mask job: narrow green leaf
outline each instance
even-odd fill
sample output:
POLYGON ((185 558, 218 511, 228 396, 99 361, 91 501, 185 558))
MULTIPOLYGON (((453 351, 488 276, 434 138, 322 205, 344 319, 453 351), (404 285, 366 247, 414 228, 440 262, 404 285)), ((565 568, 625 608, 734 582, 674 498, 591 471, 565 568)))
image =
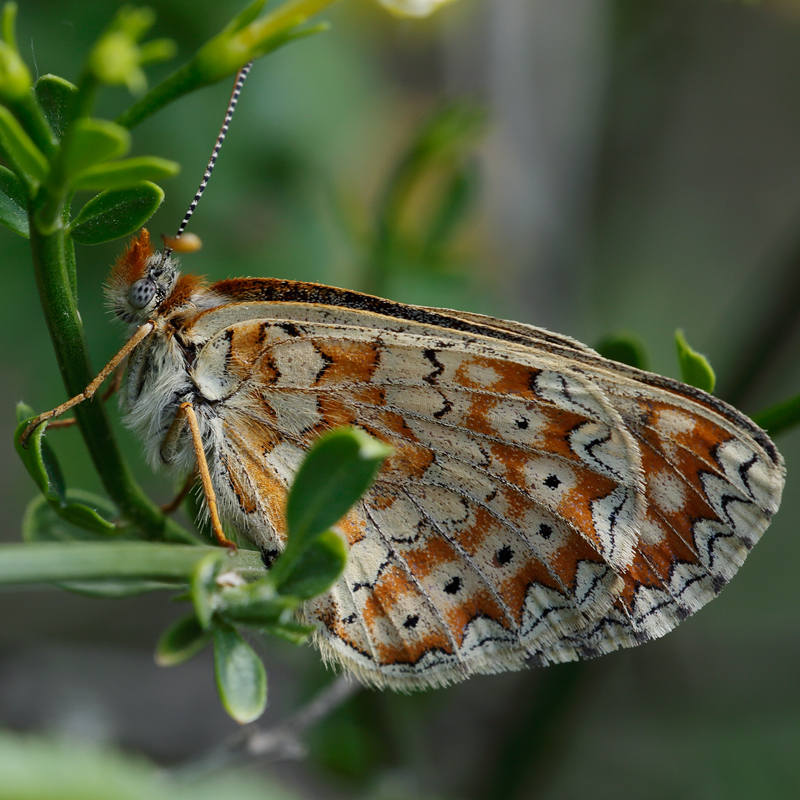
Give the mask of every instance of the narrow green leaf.
POLYGON ((68 228, 69 234, 75 242, 86 245, 95 245, 130 235, 142 227, 157 209, 164 198, 164 191, 154 183, 143 182, 125 189, 108 190, 93 197, 85 204, 68 228))
POLYGON ((180 167, 177 163, 156 157, 146 156, 127 159, 110 163, 98 165, 90 168, 77 175, 72 182, 72 188, 76 190, 99 190, 128 188, 143 181, 157 182, 172 177, 178 173, 180 167))
POLYGON ((82 596, 107 599, 121 599, 158 591, 173 591, 177 588, 175 583, 140 580, 123 581, 119 580, 100 580, 90 581, 67 581, 54 584, 60 588, 82 596))
POLYGON ((210 627, 214 610, 213 599, 217 590, 216 579, 224 566, 225 554, 221 552, 215 552, 208 555, 197 564, 193 572, 190 582, 190 592, 196 615, 202 627, 206 630, 210 627))
POLYGON ((707 392, 712 393, 715 385, 715 374, 706 357, 692 349, 686 340, 682 331, 678 329, 675 334, 675 339, 677 351, 683 382, 707 392))
POLYGON ((0 40, 0 99, 12 104, 22 101, 29 92, 32 85, 31 75, 15 46, 0 40))
MULTIPOLYGON (((76 500, 77 495, 66 490, 62 471, 54 452, 44 439, 45 426, 41 426, 34 431, 28 439, 26 448, 22 447, 19 441, 31 418, 23 419, 16 429, 14 439, 16 449, 25 466, 54 512, 66 522, 96 533, 106 535, 118 532, 115 525, 98 513, 96 509, 76 500)), ((18 417, 30 413, 30 408, 20 403, 17 410, 18 417)), ((116 515, 112 511, 111 518, 116 515)))
POLYGON ((96 509, 79 502, 71 502, 70 498, 76 497, 72 490, 67 490, 67 502, 57 510, 64 520, 76 526, 98 533, 108 535, 117 533, 117 529, 114 523, 104 518, 96 509))
POLYGON ((390 447, 355 428, 342 428, 333 431, 320 438, 307 454, 300 467, 289 492, 286 513, 289 535, 288 548, 296 549, 306 544, 310 539, 335 525, 370 486, 382 463, 393 452, 390 447))
POLYGON ((51 128, 59 140, 63 137, 64 130, 72 115, 75 98, 77 94, 77 87, 68 81, 56 75, 48 74, 40 77, 34 86, 34 90, 47 120, 51 128))
POLYGON ((17 176, 12 172, 4 167, 0 166, 0 223, 22 237, 29 238, 29 224, 27 210, 28 197, 24 186, 17 176))
POLYGON ((0 150, 19 176, 27 184, 29 191, 38 183, 44 182, 48 171, 48 164, 44 155, 35 144, 9 110, 5 106, 0 106, 0 150))
POLYGON ((65 498, 65 482, 55 454, 44 439, 45 426, 39 426, 30 436, 27 441, 27 447, 23 448, 20 443, 20 437, 33 417, 32 410, 24 404, 19 404, 17 408, 18 419, 22 417, 14 434, 14 441, 18 454, 29 473, 41 491, 48 500, 62 503, 65 498))
POLYGON ((451 238, 464 221, 476 198, 478 187, 478 178, 476 170, 471 166, 457 168, 449 178, 440 198, 438 206, 430 216, 430 222, 424 235, 424 249, 428 259, 434 258, 444 249, 451 238))
POLYGON ((17 51, 16 33, 17 3, 12 0, 5 3, 2 12, 1 28, 0 33, 4 42, 17 51))
POLYGON ((277 595, 273 578, 269 576, 241 585, 222 589, 215 597, 215 612, 230 621, 261 625, 277 623, 286 612, 292 613, 300 601, 295 598, 277 595))
POLYGON ((619 331, 605 337, 595 345, 595 349, 602 357, 642 370, 648 370, 648 358, 646 349, 640 338, 634 333, 627 331, 619 331))
POLYGON ((254 0, 242 11, 227 24, 223 30, 223 34, 228 33, 237 33, 245 28, 256 20, 266 4, 266 0, 254 0))
POLYGON ((417 168, 424 162, 450 157, 472 145, 482 134, 486 124, 486 114, 483 109, 463 103, 450 103, 435 110, 420 129, 408 155, 408 163, 417 168))
POLYGON ((68 176, 77 175, 96 165, 118 158, 126 153, 130 146, 130 135, 127 129, 107 120, 83 118, 76 121, 64 155, 64 169, 68 176))
POLYGON ((304 549, 278 587, 280 593, 305 600, 318 596, 329 589, 340 577, 347 563, 348 547, 343 535, 335 530, 328 530, 319 535, 304 549))
POLYGON ((218 691, 224 707, 233 719, 243 724, 257 719, 263 712, 266 706, 267 694, 267 679, 263 664, 258 656, 234 628, 224 623, 218 623, 213 630, 213 635, 216 679, 218 691))
POLYGON ((305 625, 292 621, 288 621, 275 624, 265 624, 257 626, 261 632, 270 635, 275 636, 295 645, 299 645, 305 643, 310 635, 314 633, 315 627, 310 625, 305 625))
POLYGON ((116 508, 107 499, 79 489, 66 490, 63 506, 50 502, 43 496, 37 497, 30 503, 23 519, 22 534, 24 540, 30 543, 84 541, 108 541, 111 533, 115 540, 136 538, 131 528, 123 534, 111 521, 118 515, 116 508), (83 509, 80 513, 76 513, 76 509, 83 509), (65 513, 68 509, 72 513, 65 513))
POLYGON ((195 615, 191 614, 173 623, 162 635, 157 645, 155 653, 155 661, 160 666, 173 666, 181 663, 189 659, 199 652, 211 639, 211 634, 204 630, 195 615))
POLYGON ((782 402, 763 410, 752 417, 753 421, 773 437, 800 424, 800 393, 782 402))

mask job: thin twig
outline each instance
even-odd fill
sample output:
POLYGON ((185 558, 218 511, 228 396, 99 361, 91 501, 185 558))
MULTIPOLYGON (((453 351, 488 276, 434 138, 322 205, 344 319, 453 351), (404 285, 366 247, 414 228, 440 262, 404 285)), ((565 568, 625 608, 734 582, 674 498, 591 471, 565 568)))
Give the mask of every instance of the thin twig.
POLYGON ((362 688, 358 682, 342 676, 335 680, 319 693, 307 704, 278 724, 263 730, 256 725, 248 726, 210 750, 192 758, 169 771, 172 776, 214 771, 236 763, 257 758, 269 760, 299 760, 306 756, 308 750, 302 738, 307 731, 355 694, 362 688))

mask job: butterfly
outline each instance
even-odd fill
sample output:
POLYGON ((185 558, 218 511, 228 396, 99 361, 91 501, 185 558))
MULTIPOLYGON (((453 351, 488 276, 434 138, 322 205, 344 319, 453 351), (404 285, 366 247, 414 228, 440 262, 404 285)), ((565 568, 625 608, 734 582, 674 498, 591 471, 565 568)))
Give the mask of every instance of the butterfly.
POLYGON ((739 568, 778 508, 785 474, 782 458, 766 434, 740 412, 699 389, 608 360, 573 339, 531 326, 464 312, 407 305, 317 284, 266 278, 229 279, 210 284, 180 271, 175 257, 154 251, 144 229, 114 266, 105 291, 118 317, 134 326, 132 337, 102 375, 129 357, 124 396, 127 422, 142 438, 151 463, 187 473, 198 461, 217 537, 228 545, 220 519, 260 547, 268 562, 279 554, 285 541, 284 498, 305 452, 322 433, 341 425, 354 425, 394 448, 369 491, 339 524, 351 547, 347 568, 329 592, 305 604, 300 620, 315 626, 314 640, 326 661, 341 665, 366 684, 403 690, 445 685, 472 675, 593 657, 660 637, 716 596, 739 568))

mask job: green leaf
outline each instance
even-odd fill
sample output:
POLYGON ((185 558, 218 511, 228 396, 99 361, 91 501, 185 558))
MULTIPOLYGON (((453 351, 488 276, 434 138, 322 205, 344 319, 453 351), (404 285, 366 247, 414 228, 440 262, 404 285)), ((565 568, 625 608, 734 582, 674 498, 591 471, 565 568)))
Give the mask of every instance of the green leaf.
POLYGON ((304 546, 310 539, 335 525, 370 486, 382 463, 393 452, 390 447, 355 428, 341 428, 322 436, 310 450, 301 464, 288 495, 286 515, 289 534, 287 552, 304 546))
POLYGON ((91 581, 65 581, 54 584, 60 588, 82 596, 109 599, 121 599, 157 591, 174 591, 177 584, 157 581, 135 580, 107 580, 99 579, 91 581))
POLYGON ((4 167, 0 166, 0 223, 19 235, 29 239, 29 225, 27 209, 28 196, 24 186, 17 176, 12 172, 4 167))
MULTIPOLYGON (((85 491, 76 489, 67 491, 65 507, 58 509, 43 496, 36 497, 29 505, 23 518, 22 529, 23 540, 31 544, 59 542, 63 543, 109 541, 113 532, 113 541, 138 539, 135 529, 117 529, 108 521, 118 516, 115 508, 108 500, 85 491), (74 525, 69 518, 80 520, 74 525), (74 512, 81 508, 80 516, 74 512)), ((158 590, 174 589, 174 583, 152 580, 130 579, 100 579, 81 581, 66 581, 57 583, 60 587, 76 593, 95 597, 120 598, 158 590)))
MULTIPOLYGON (((14 437, 15 447, 26 468, 55 513, 67 522, 98 534, 118 533, 116 526, 105 518, 94 508, 78 499, 81 493, 67 492, 62 472, 54 452, 44 439, 45 426, 40 426, 28 438, 27 447, 23 448, 20 443, 20 437, 30 421, 30 408, 20 403, 17 410, 18 416, 29 416, 17 426, 14 437)), ((116 517, 116 512, 112 510, 110 518, 116 517)))
POLYGON ((14 103, 23 100, 31 89, 32 81, 30 73, 27 66, 20 56, 15 45, 0 40, 0 98, 5 102, 14 103))
POLYGON ((706 357, 692 349, 687 342, 682 331, 678 329, 675 334, 675 339, 677 351, 683 382, 709 393, 713 392, 715 384, 715 374, 706 357))
POLYGON ((648 359, 646 349, 642 341, 636 334, 626 331, 620 331, 607 336, 595 345, 595 349, 602 357, 642 370, 648 370, 648 359))
POLYGON ((67 175, 72 176, 77 175, 98 164, 118 158, 128 152, 130 145, 130 135, 127 129, 107 120, 83 118, 76 121, 64 157, 64 168, 67 175))
POLYGON ((214 609, 214 596, 218 588, 215 580, 224 567, 225 559, 225 554, 221 552, 216 552, 208 555, 197 564, 192 574, 190 582, 190 591, 192 600, 198 620, 204 629, 210 628, 214 609))
POLYGON ((258 625, 258 628, 262 633, 278 637, 294 645, 299 645, 305 643, 310 635, 314 633, 315 627, 311 625, 305 625, 292 621, 284 621, 276 624, 266 624, 258 625))
POLYGON ((68 489, 65 494, 63 506, 59 508, 45 497, 41 496, 34 499, 29 506, 23 519, 22 535, 24 540, 31 543, 38 542, 94 541, 109 541, 109 534, 116 534, 114 540, 138 538, 130 531, 124 535, 111 522, 118 514, 116 509, 107 499, 79 489, 68 489), (81 515, 64 513, 68 510, 73 512, 79 508, 83 510, 81 515))
MULTIPOLYGON (((114 530, 113 524, 110 529, 97 530, 77 525, 57 512, 44 496, 38 496, 30 503, 23 518, 22 533, 24 541, 31 543, 50 542, 89 541, 108 540, 108 533, 114 530)), ((107 525, 117 516, 117 509, 106 499, 80 489, 70 489, 65 493, 64 504, 80 504, 107 525)))
POLYGON ((456 169, 444 189, 437 210, 431 215, 431 220, 424 238, 424 249, 429 259, 436 256, 446 245, 468 213, 477 195, 478 181, 476 170, 470 167, 456 169))
POLYGON ((292 613, 300 601, 293 597, 283 597, 277 594, 271 575, 239 586, 229 587, 221 590, 215 598, 215 612, 230 621, 261 625, 278 623, 286 612, 292 613))
POLYGON ((159 666, 173 666, 188 660, 200 651, 211 640, 211 634, 202 628, 196 615, 192 614, 177 621, 168 628, 161 637, 156 647, 155 660, 159 666))
POLYGON ((35 144, 9 110, 5 106, 0 106, 0 150, 2 154, 14 168, 14 170, 27 185, 29 192, 34 188, 36 183, 42 183, 48 174, 48 163, 44 155, 35 144))
POLYGON ((317 596, 328 590, 340 577, 347 563, 348 549, 347 543, 342 534, 334 530, 328 530, 319 535, 304 549, 278 587, 280 593, 295 597, 301 600, 306 600, 317 596))
POLYGON ((58 76, 49 74, 40 77, 34 86, 34 90, 47 120, 59 141, 62 137, 66 126, 72 116, 75 99, 78 90, 77 86, 58 76))
POLYGON ((418 168, 426 161, 450 158, 469 147, 481 136, 486 124, 486 114, 484 110, 467 104, 459 103, 450 103, 435 110, 421 128, 407 155, 408 165, 418 168))
POLYGON ((28 424, 34 416, 30 407, 20 403, 17 407, 17 416, 19 423, 14 435, 14 441, 18 454, 29 473, 41 491, 48 500, 58 502, 63 502, 65 498, 65 484, 63 475, 54 452, 43 438, 47 426, 41 425, 29 436, 25 449, 20 445, 20 438, 28 424))
POLYGON ((154 183, 143 182, 125 189, 108 190, 90 199, 83 207, 68 228, 68 233, 75 242, 86 245, 95 245, 130 235, 142 227, 157 209, 164 198, 164 191, 154 183))
POLYGON ((238 632, 232 627, 223 623, 218 623, 213 630, 216 682, 223 705, 232 718, 243 724, 257 719, 265 710, 267 695, 267 682, 265 669, 260 659, 238 632))
POLYGON ((156 157, 144 156, 94 166, 77 175, 72 182, 72 188, 76 190, 99 190, 128 188, 143 181, 157 182, 172 177, 178 173, 180 167, 177 163, 156 157))
POLYGON ((782 402, 763 410, 752 417, 753 421, 772 436, 774 436, 800 424, 800 393, 782 402))
POLYGON ((228 23, 223 30, 223 33, 237 33, 245 28, 253 22, 254 22, 263 9, 266 4, 266 0, 254 0, 241 12, 228 23))

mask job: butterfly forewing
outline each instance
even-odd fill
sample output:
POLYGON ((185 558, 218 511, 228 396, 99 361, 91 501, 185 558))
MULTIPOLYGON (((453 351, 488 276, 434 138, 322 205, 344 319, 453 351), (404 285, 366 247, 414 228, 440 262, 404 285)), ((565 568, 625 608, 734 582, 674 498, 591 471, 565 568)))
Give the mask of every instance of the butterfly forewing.
POLYGON ((405 306, 327 287, 272 280, 245 279, 214 284, 203 301, 209 309, 184 315, 173 349, 183 352, 221 506, 226 518, 267 551, 276 554, 284 543, 283 499, 305 451, 322 432, 338 425, 357 425, 395 449, 366 496, 340 524, 351 545, 345 575, 327 595, 305 604, 305 618, 319 626, 316 638, 326 658, 342 664, 370 683, 401 688, 442 684, 468 675, 599 654, 662 635, 713 597, 736 570, 776 510, 783 481, 782 463, 770 441, 748 420, 715 399, 677 383, 605 361, 578 342, 528 326, 464 313, 405 306))

